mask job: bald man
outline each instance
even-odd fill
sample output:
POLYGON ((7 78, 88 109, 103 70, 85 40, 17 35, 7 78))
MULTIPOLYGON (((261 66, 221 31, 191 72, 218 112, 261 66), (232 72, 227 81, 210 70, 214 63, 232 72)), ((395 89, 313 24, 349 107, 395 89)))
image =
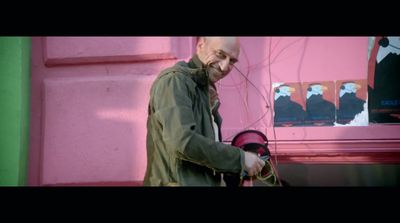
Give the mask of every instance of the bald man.
MULTIPOLYGON (((144 186, 222 186, 222 179, 221 174, 238 177, 246 175, 252 176, 260 172, 266 163, 256 155, 242 150, 238 148, 221 142, 221 127, 222 119, 218 113, 219 99, 215 83, 229 74, 238 59, 240 51, 239 39, 235 37, 199 37, 196 47, 196 53, 188 63, 181 61, 170 68, 163 70, 154 82, 151 88, 147 124, 147 167, 144 182, 144 186)), ((230 180, 227 186, 235 186, 239 182, 230 180)))

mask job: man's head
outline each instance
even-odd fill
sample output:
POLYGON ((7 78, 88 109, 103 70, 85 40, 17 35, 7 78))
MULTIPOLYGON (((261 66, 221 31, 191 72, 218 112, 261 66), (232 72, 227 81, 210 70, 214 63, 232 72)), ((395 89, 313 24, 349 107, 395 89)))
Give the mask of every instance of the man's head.
POLYGON ((233 64, 237 62, 238 60, 240 49, 239 39, 235 37, 199 37, 197 45, 197 54, 201 62, 205 65, 209 75, 209 80, 214 83, 225 77, 233 68, 233 64))

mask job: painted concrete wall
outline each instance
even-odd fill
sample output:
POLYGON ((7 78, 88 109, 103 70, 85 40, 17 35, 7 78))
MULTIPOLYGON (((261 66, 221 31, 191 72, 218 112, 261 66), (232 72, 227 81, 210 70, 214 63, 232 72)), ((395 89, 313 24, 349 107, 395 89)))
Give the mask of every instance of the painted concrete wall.
MULTIPOLYGON (((400 165, 396 164, 348 164, 344 165, 336 164, 278 164, 278 170, 280 175, 290 186, 297 187, 306 187, 310 186, 315 187, 374 187, 378 186, 385 187, 392 187, 400 185, 400 165)), ((266 185, 259 181, 255 181, 254 186, 264 186, 266 185)))
POLYGON ((32 41, 32 83, 31 138, 29 176, 29 185, 135 185, 142 182, 146 166, 146 150, 145 146, 147 105, 151 83, 161 70, 172 65, 178 60, 185 59, 191 55, 191 37, 35 37, 32 41))
POLYGON ((30 37, 0 37, 0 112, 1 110, 0 120, 0 185, 5 186, 17 186, 26 185, 27 181, 27 166, 28 156, 29 134, 29 111, 30 51, 30 37))
MULTIPOLYGON (((145 145, 148 93, 152 82, 162 69, 172 65, 179 60, 187 60, 194 51, 193 37, 35 37, 32 41, 31 124, 29 178, 29 185, 58 185, 62 184, 99 185, 124 185, 139 184, 143 178, 146 165, 146 152, 145 145)), ((253 128, 265 132, 271 141, 271 152, 278 155, 287 164, 295 163, 308 164, 339 164, 399 162, 400 138, 399 126, 321 127, 272 128, 272 121, 271 84, 275 82, 320 81, 367 78, 367 61, 368 37, 242 37, 240 61, 237 66, 248 80, 235 70, 217 85, 222 102, 221 111, 224 119, 223 128, 223 139, 227 140, 236 133, 246 128, 253 128)))
POLYGON ((224 118, 223 129, 223 138, 229 142, 235 134, 246 128, 252 128, 264 132, 271 141, 270 148, 272 153, 278 154, 282 162, 295 163, 323 163, 327 164, 342 163, 350 164, 355 163, 400 163, 400 125, 339 126, 273 127, 273 120, 274 93, 271 87, 274 82, 315 82, 349 80, 366 80, 368 64, 368 37, 242 37, 241 42, 241 52, 237 66, 242 74, 236 70, 217 84, 221 101, 221 112, 224 118))

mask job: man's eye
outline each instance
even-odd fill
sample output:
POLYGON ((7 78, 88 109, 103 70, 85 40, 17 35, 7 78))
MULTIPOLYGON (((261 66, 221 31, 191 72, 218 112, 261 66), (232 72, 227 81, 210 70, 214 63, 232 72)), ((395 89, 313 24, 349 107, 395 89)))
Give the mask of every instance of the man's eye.
POLYGON ((230 65, 233 65, 238 62, 238 60, 234 58, 231 58, 229 62, 230 65))
POLYGON ((226 55, 220 51, 217 51, 216 54, 217 57, 222 58, 222 59, 226 57, 226 55))

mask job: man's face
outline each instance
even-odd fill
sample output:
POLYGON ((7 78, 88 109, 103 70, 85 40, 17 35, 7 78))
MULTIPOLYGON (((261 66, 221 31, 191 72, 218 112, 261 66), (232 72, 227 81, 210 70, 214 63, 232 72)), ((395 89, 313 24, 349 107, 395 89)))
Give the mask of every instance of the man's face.
POLYGON ((209 80, 214 83, 225 77, 232 69, 234 64, 238 61, 239 52, 240 47, 237 38, 231 37, 209 37, 205 38, 201 38, 197 46, 197 53, 201 61, 205 64, 208 71, 209 76, 209 80))

